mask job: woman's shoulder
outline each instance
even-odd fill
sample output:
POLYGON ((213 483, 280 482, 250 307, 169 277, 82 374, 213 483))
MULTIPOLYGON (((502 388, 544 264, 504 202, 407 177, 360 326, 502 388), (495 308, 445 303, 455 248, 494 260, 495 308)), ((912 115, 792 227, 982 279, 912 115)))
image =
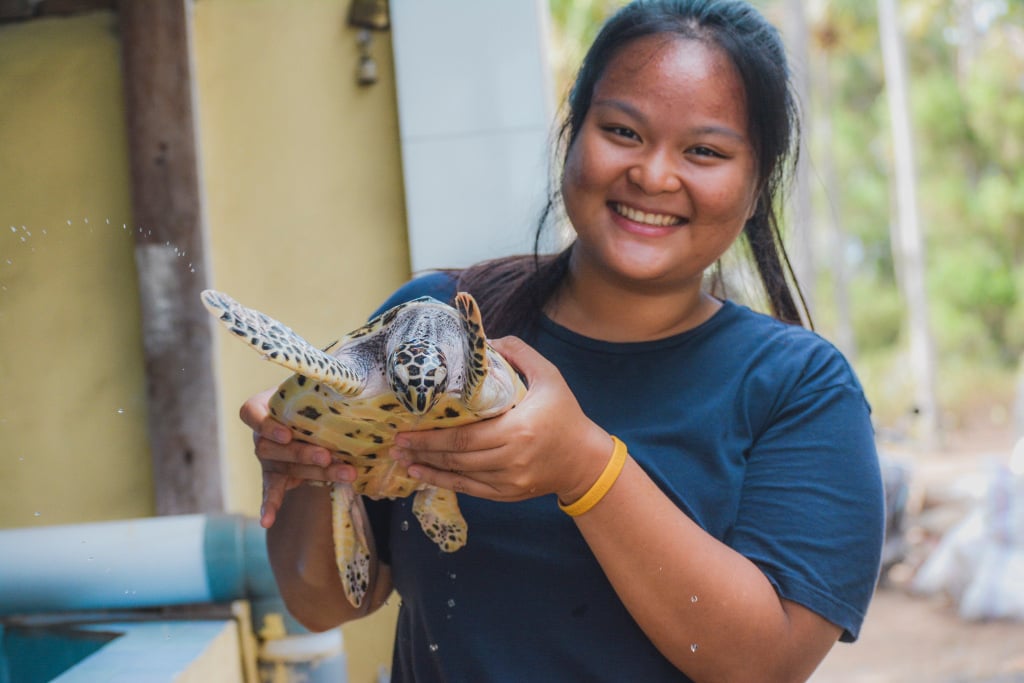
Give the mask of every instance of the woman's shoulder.
POLYGON ((454 297, 458 275, 458 271, 439 270, 417 275, 394 291, 378 308, 373 315, 381 313, 397 305, 426 295, 447 303, 454 297))
POLYGON ((750 358, 757 367, 769 372, 788 375, 806 387, 851 384, 860 390, 860 385, 852 367, 843 353, 829 340, 817 332, 798 325, 783 322, 768 315, 754 311, 740 304, 726 303, 726 309, 728 324, 723 325, 723 333, 730 337, 730 344, 738 352, 750 358))

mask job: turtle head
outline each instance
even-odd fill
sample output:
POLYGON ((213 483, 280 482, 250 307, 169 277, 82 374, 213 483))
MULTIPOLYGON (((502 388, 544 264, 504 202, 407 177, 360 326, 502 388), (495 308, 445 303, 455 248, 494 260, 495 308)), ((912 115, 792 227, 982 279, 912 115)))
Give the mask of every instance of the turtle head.
POLYGON ((448 381, 447 361, 444 352, 435 344, 421 340, 412 340, 398 344, 388 356, 386 370, 389 385, 399 402, 410 412, 417 415, 423 415, 433 408, 439 398, 447 391, 448 381))

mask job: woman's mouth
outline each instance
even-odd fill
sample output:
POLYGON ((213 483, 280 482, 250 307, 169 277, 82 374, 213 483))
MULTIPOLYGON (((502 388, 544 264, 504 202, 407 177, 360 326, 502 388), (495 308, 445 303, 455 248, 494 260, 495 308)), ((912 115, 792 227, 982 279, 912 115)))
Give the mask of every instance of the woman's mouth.
POLYGON ((667 227, 679 225, 685 222, 683 218, 677 215, 645 212, 618 202, 610 202, 610 208, 617 214, 635 223, 657 227, 667 227))

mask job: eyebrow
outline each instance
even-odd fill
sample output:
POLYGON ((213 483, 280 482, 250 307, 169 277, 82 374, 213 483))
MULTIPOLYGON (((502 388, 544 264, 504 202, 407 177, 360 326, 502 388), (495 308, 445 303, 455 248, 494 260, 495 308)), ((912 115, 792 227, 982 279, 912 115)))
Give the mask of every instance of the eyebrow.
MULTIPOLYGON (((607 107, 621 111, 642 123, 646 124, 648 119, 639 109, 626 101, 609 98, 601 98, 592 101, 591 108, 600 107, 607 107)), ((746 136, 727 126, 711 125, 696 127, 692 132, 699 135, 721 135, 735 139, 742 142, 746 142, 746 136)))

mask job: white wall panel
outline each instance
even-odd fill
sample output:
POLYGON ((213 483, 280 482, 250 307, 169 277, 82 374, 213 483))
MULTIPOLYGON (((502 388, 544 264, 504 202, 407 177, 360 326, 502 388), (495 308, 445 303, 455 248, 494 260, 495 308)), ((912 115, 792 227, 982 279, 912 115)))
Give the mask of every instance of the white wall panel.
POLYGON ((543 205, 547 185, 548 147, 552 125, 552 110, 546 54, 547 0, 391 0, 393 40, 412 270, 468 265, 481 259, 531 250, 536 218, 543 205))

